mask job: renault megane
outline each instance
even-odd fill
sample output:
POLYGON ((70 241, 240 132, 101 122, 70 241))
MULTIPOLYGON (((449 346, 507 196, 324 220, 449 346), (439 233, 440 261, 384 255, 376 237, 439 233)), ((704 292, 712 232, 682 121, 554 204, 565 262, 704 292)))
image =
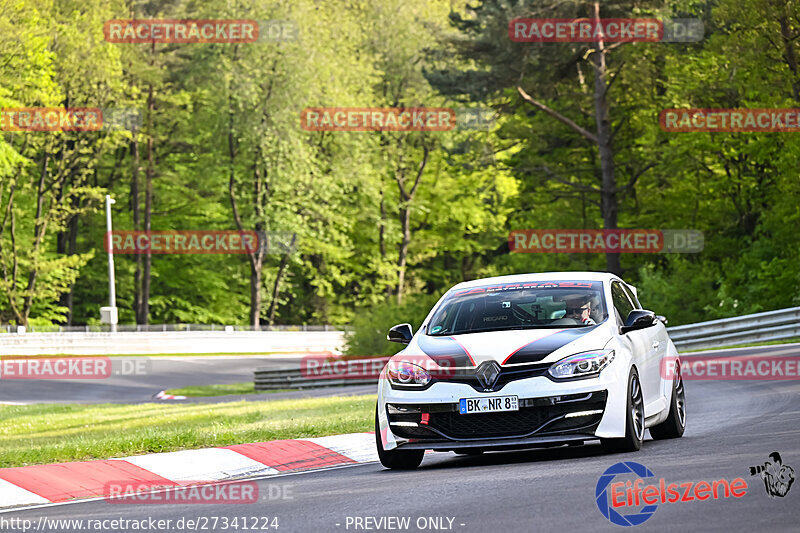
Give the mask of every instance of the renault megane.
POLYGON ((635 289, 616 276, 608 273, 569 272, 516 275, 470 281, 453 286, 435 305, 415 335, 409 323, 392 327, 387 338, 408 346, 390 359, 380 374, 375 423, 376 442, 380 459, 385 468, 412 469, 421 463, 425 450, 475 454, 488 450, 524 448, 580 443, 598 439, 607 451, 635 451, 641 447, 646 427, 654 439, 682 437, 686 421, 685 397, 677 352, 665 329, 666 319, 642 308, 635 289))

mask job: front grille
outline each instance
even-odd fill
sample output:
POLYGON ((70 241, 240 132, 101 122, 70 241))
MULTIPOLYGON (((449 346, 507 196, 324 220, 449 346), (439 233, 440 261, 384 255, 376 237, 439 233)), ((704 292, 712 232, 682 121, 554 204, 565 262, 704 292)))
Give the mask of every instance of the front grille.
MULTIPOLYGON (((551 364, 529 364, 510 367, 502 367, 499 375, 495 384, 491 390, 496 391, 500 390, 507 384, 516 380, 544 376, 551 364)), ((437 377, 438 381, 467 384, 473 387, 477 391, 484 392, 484 389, 479 382, 475 374, 473 369, 462 371, 460 369, 453 376, 437 377)))
MULTIPOLYGON (((467 438, 524 436, 533 433, 552 419, 567 413, 568 409, 532 407, 533 408, 521 408, 518 412, 498 413, 485 413, 470 415, 463 415, 456 413, 452 413, 431 415, 429 426, 452 438, 458 439, 467 438)), ((598 421, 602 415, 596 415, 580 418, 568 419, 567 423, 562 425, 561 430, 575 429, 586 426, 590 419, 598 421)))
POLYGON ((582 411, 605 410, 607 391, 598 391, 593 393, 554 397, 520 400, 520 410, 515 412, 485 413, 462 415, 458 413, 458 404, 434 404, 430 405, 392 404, 389 410, 389 422, 417 422, 417 427, 391 425, 392 431, 400 437, 418 440, 442 440, 447 437, 452 440, 555 435, 573 432, 592 432, 600 422, 603 413, 566 418, 567 414, 582 411), (428 420, 427 424, 419 423, 426 412, 428 420))

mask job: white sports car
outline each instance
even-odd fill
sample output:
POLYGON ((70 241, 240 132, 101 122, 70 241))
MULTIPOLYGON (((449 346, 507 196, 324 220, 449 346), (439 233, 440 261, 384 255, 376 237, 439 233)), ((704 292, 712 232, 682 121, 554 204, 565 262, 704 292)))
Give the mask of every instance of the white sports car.
POLYGON ((635 288, 609 273, 567 272, 506 276, 460 283, 448 291, 433 308, 415 335, 409 323, 391 327, 387 339, 408 345, 405 349, 391 358, 380 374, 375 423, 377 447, 381 463, 388 468, 417 468, 426 449, 473 455, 491 449, 508 449, 577 444, 598 439, 607 451, 634 451, 640 449, 646 427, 654 439, 682 437, 686 420, 685 397, 677 352, 665 329, 666 319, 640 307, 635 288))

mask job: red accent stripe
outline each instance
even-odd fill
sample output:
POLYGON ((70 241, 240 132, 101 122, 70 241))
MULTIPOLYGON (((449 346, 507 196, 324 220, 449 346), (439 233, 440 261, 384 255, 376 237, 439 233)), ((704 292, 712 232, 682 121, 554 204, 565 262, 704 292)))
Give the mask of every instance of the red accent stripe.
POLYGON ((511 357, 524 348, 528 346, 558 333, 565 331, 564 329, 553 332, 551 335, 546 335, 540 338, 533 341, 527 343, 521 346, 515 350, 504 359, 501 365, 504 365, 511 357))
POLYGON ((309 441, 299 440, 283 440, 258 443, 236 445, 225 447, 256 461, 281 471, 299 470, 356 463, 357 462, 330 449, 309 441))
POLYGON ((473 366, 477 366, 476 365, 471 355, 468 351, 455 337, 452 336, 448 338, 450 338, 456 342, 462 349, 468 357, 473 366))
POLYGON ((138 487, 177 486, 174 482, 123 460, 104 460, 100 461, 76 462, 59 464, 41 465, 0 469, 0 478, 53 502, 58 502, 76 498, 83 498, 101 496, 108 494, 108 483, 132 484, 138 487))

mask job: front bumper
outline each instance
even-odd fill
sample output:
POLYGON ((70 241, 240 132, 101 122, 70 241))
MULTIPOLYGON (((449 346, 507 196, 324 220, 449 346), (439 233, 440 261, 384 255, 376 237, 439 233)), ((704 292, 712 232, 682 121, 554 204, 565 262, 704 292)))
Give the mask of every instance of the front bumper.
POLYGON ((597 437, 590 434, 577 433, 560 436, 542 436, 523 438, 516 438, 497 440, 488 439, 484 440, 468 441, 409 441, 402 445, 402 449, 420 449, 438 451, 451 451, 475 449, 483 450, 490 448, 495 451, 554 446, 572 443, 581 444, 588 440, 596 439, 597 437))
POLYGON ((595 378, 557 382, 541 376, 511 381, 498 390, 490 393, 481 393, 467 383, 439 382, 424 390, 394 390, 385 379, 379 381, 378 412, 379 425, 384 448, 451 450, 469 448, 491 448, 496 449, 535 446, 624 436, 625 388, 618 385, 627 382, 620 377, 627 372, 626 365, 614 362, 595 378), (466 398, 502 396, 515 395, 519 398, 519 411, 462 415, 458 411, 459 399, 466 398))
POLYGON ((458 403, 415 404, 411 403, 386 403, 388 425, 395 437, 412 441, 468 441, 555 436, 573 433, 592 434, 599 424, 606 406, 607 391, 597 391, 588 393, 540 398, 520 399, 518 411, 461 415, 458 411, 458 403))

